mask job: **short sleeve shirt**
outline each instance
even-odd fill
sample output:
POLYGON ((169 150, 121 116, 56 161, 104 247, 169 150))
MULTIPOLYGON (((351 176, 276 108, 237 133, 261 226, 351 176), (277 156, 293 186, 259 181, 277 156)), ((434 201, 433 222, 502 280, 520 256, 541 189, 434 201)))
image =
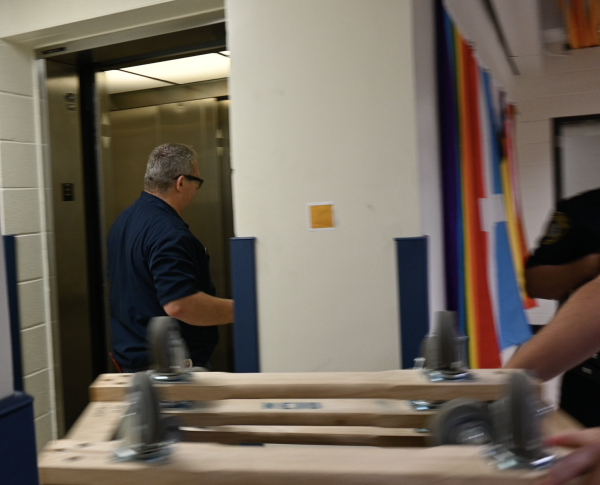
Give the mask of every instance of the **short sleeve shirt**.
MULTIPOLYGON (((204 246, 191 232, 188 226, 171 206, 156 196, 144 192, 131 206, 121 213, 111 228, 108 239, 108 272, 110 287, 110 314, 113 355, 124 368, 135 369, 146 368, 150 364, 147 349, 146 328, 151 317, 167 315, 162 307, 168 303, 201 292, 215 296, 215 289, 211 279, 208 255, 204 246)), ((218 330, 216 326, 202 327, 180 322, 182 336, 186 342, 194 365, 205 366, 218 341, 218 330)))
POLYGON ((528 268, 543 265, 557 265, 569 263, 592 253, 600 251, 600 188, 558 202, 557 207, 535 252, 529 259, 527 263, 528 268))

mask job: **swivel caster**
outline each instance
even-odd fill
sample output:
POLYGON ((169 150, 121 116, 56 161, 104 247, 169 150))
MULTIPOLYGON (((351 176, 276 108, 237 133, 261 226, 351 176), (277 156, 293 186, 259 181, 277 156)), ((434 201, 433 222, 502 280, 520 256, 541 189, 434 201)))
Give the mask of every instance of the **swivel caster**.
POLYGON ((549 454, 543 447, 542 428, 542 418, 552 409, 541 402, 529 377, 523 373, 515 373, 510 376, 506 394, 501 399, 489 405, 490 413, 497 433, 496 448, 489 453, 495 458, 500 468, 514 467, 539 468, 551 464, 554 460, 554 456, 549 454))
POLYGON ((523 468, 538 469, 552 464, 554 459, 542 446, 541 418, 549 408, 544 406, 537 396, 533 384, 524 373, 513 373, 510 377, 505 395, 500 399, 488 405, 484 403, 468 399, 456 399, 443 404, 436 415, 431 419, 428 426, 431 432, 431 445, 442 445, 469 444, 476 445, 489 445, 484 453, 493 459, 499 469, 514 468, 523 468))
POLYGON ((179 325, 176 320, 170 317, 155 317, 150 320, 147 332, 150 357, 153 369, 152 378, 159 382, 170 381, 186 381, 189 375, 190 360, 189 360, 187 347, 180 333, 179 325))
POLYGON ((444 403, 430 421, 429 428, 431 432, 430 445, 434 446, 447 445, 482 445, 494 443, 494 431, 492 421, 483 402, 465 398, 459 398, 444 403))
POLYGON ((117 438, 123 440, 122 444, 114 452, 115 459, 119 461, 141 460, 156 461, 165 459, 170 453, 170 445, 180 440, 180 432, 177 419, 173 417, 161 417, 159 411, 159 404, 149 376, 145 373, 135 373, 127 397, 130 404, 117 433, 117 438))
POLYGON ((456 329, 456 313, 447 311, 436 312, 436 324, 433 332, 426 336, 421 344, 420 357, 415 360, 415 368, 423 369, 424 372, 431 381, 446 381, 472 379, 465 362, 463 349, 465 338, 458 335, 456 329))

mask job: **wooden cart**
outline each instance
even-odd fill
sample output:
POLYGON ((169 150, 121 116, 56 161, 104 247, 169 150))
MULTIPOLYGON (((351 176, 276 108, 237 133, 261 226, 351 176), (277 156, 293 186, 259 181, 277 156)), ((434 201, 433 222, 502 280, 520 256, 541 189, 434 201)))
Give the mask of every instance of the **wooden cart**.
MULTIPOLYGON (((431 382, 419 369, 380 372, 265 374, 192 373, 190 382, 156 384, 155 389, 160 399, 166 401, 194 401, 190 407, 165 409, 162 414, 177 415, 182 425, 184 442, 174 445, 166 464, 138 461, 117 462, 114 458, 116 442, 112 440, 127 408, 124 398, 133 376, 125 374, 101 375, 90 388, 91 403, 64 440, 50 443, 40 455, 39 464, 41 483, 46 485, 205 484, 409 484, 463 484, 538 483, 548 472, 528 470, 500 470, 474 446, 452 446, 426 447, 429 433, 422 430, 434 410, 418 411, 406 400, 427 400, 444 401, 460 397, 491 401, 501 398, 512 370, 472 370, 473 380, 450 382, 431 382), (326 445, 367 445, 371 447, 344 446, 229 446, 221 443, 276 443, 326 445)), ((544 421, 544 433, 576 428, 577 423, 554 411, 544 421)))

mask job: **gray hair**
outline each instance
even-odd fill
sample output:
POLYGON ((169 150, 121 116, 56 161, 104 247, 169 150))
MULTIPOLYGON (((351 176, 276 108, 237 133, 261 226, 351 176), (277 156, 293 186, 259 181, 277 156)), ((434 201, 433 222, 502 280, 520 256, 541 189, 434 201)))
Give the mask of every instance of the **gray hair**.
POLYGON ((177 176, 182 175, 189 175, 193 170, 193 162, 196 158, 196 153, 191 147, 182 144, 168 143, 156 147, 150 154, 144 179, 144 189, 150 192, 155 192, 163 194, 169 190, 173 184, 177 176))

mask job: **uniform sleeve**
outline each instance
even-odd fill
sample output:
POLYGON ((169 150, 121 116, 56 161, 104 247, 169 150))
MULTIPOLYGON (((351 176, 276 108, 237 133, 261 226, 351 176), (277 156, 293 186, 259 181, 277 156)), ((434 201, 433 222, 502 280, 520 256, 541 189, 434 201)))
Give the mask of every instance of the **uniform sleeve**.
POLYGON ((159 302, 161 306, 178 299, 186 297, 201 291, 198 281, 197 254, 197 248, 191 235, 183 231, 176 231, 162 236, 152 245, 152 249, 149 259, 149 266, 154 282, 159 302))
POLYGON ((587 228, 582 224, 578 222, 569 214, 567 205, 559 204, 548 225, 545 234, 541 240, 539 245, 527 262, 526 267, 530 268, 542 265, 559 265, 569 263, 599 250, 597 237, 587 228))

